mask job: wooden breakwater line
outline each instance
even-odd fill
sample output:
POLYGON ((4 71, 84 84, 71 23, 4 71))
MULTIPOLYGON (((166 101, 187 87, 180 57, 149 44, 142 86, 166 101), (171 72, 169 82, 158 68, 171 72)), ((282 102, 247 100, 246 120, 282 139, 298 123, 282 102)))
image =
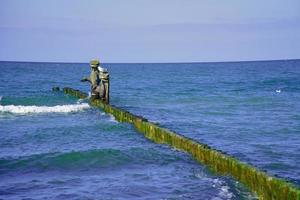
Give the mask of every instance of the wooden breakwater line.
MULTIPOLYGON (((211 148, 209 146, 200 143, 164 128, 162 128, 142 117, 134 115, 129 112, 108 104, 96 99, 97 100, 90 100, 90 104, 96 107, 103 109, 104 112, 111 114, 120 122, 126 122, 131 124, 141 133, 147 138, 157 143, 166 144, 180 150, 187 152, 196 160, 206 165, 215 172, 222 175, 229 175, 247 187, 253 192, 257 194, 259 198, 268 200, 275 199, 282 200, 286 199, 291 200, 300 200, 300 190, 295 186, 283 180, 270 176, 263 172, 258 170, 251 166, 241 162, 238 160, 221 152, 211 148)), ((86 98, 87 94, 71 88, 63 88, 64 93, 80 98, 86 98)))

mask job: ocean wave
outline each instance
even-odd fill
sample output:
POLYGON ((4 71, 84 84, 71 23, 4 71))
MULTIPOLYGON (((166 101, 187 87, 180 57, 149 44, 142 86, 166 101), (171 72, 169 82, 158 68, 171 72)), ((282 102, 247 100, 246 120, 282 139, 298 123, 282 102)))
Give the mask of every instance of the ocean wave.
POLYGON ((3 112, 11 113, 16 114, 36 113, 62 113, 77 112, 91 107, 88 105, 90 104, 84 103, 80 104, 72 104, 66 105, 46 106, 38 106, 32 105, 34 106, 13 105, 4 105, 6 106, 0 105, 0 113, 3 112))
POLYGON ((33 170, 66 169, 75 169, 77 168, 81 170, 86 168, 88 169, 92 168, 119 165, 131 159, 119 150, 111 149, 102 149, 100 150, 95 150, 76 152, 55 153, 51 153, 41 154, 23 157, 18 158, 4 159, 0 159, 0 174, 6 171, 17 170, 33 170))
POLYGON ((46 153, 34 155, 18 157, 14 157, 0 158, 0 174, 10 171, 45 170, 75 169, 83 170, 88 169, 107 168, 116 167, 128 164, 165 164, 181 160, 179 156, 174 156, 170 157, 170 155, 151 149, 132 148, 125 150, 113 149, 109 148, 107 149, 97 149, 82 151, 63 152, 51 153, 46 153))

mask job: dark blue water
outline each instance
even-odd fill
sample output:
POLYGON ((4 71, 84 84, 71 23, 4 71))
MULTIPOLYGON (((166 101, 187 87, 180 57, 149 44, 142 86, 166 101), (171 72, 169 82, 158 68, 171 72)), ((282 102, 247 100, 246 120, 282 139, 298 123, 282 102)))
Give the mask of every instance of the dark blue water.
MULTIPOLYGON (((230 178, 215 175, 203 166, 198 164, 187 155, 162 145, 155 144, 145 139, 129 125, 116 122, 112 117, 87 105, 85 100, 81 101, 63 94, 51 92, 52 86, 66 86, 88 91, 88 85, 79 82, 80 78, 89 73, 88 64, 24 63, 0 62, 0 165, 0 199, 190 199, 249 199, 253 198, 245 188, 230 178)), ((173 130, 224 151, 273 175, 277 175, 300 186, 300 138, 300 104, 300 60, 285 61, 226 63, 162 64, 104 64, 109 69, 111 80, 111 103, 147 118, 173 130)))
POLYGON ((247 62, 223 63, 168 64, 111 65, 112 83, 112 96, 117 98, 112 98, 112 103, 122 106, 126 109, 143 116, 173 130, 224 151, 271 174, 280 176, 300 186, 300 64, 300 60, 291 60, 289 61, 247 62), (122 96, 126 96, 125 101, 122 96))

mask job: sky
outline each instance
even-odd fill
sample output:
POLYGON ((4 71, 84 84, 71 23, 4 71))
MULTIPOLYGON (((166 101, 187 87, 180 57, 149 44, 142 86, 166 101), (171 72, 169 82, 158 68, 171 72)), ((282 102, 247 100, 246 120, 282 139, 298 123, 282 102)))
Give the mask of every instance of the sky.
POLYGON ((0 0, 0 61, 31 61, 54 62, 87 62, 96 57, 102 62, 209 62, 230 61, 300 59, 300 0, 294 0, 202 0, 52 0, 0 0))

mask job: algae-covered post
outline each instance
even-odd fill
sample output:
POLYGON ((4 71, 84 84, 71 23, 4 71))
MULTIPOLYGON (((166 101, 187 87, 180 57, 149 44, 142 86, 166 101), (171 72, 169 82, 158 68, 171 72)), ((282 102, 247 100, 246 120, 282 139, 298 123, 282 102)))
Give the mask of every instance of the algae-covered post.
POLYGON ((103 102, 108 103, 109 103, 109 74, 107 70, 107 69, 101 67, 99 61, 97 60, 91 60, 90 63, 91 70, 90 77, 86 77, 80 80, 83 82, 87 81, 90 83, 91 87, 91 99, 101 99, 103 102))
MULTIPOLYGON (((118 121, 130 123, 142 134, 148 139, 161 144, 166 144, 188 153, 196 160, 207 166, 219 174, 228 175, 237 180, 258 195, 259 199, 268 200, 282 200, 286 199, 293 200, 300 200, 300 192, 299 188, 280 179, 270 176, 267 174, 230 156, 211 148, 205 144, 200 143, 184 136, 176 133, 164 128, 162 128, 155 124, 150 122, 146 119, 106 103, 98 99, 91 99, 90 101, 91 105, 101 108, 105 112, 113 115, 118 121)), ((81 98, 85 98, 86 94, 70 88, 64 88, 65 93, 81 98)))
MULTIPOLYGON (((107 70, 100 67, 99 62, 100 61, 94 60, 90 62, 92 70, 90 78, 84 78, 91 83, 91 91, 92 97, 89 104, 102 109, 107 113, 112 114, 118 121, 130 123, 142 134, 148 139, 161 144, 166 144, 188 153, 196 160, 207 166, 217 173, 230 176, 246 186, 253 192, 257 194, 260 199, 276 199, 280 200, 285 199, 300 200, 300 192, 299 188, 283 180, 271 176, 253 167, 219 151, 211 148, 207 145, 198 142, 164 128, 162 128, 142 117, 134 115, 129 112, 111 105, 109 103, 109 76, 107 70)), ((85 98, 86 94, 70 88, 64 88, 65 93, 81 98, 85 98)))

